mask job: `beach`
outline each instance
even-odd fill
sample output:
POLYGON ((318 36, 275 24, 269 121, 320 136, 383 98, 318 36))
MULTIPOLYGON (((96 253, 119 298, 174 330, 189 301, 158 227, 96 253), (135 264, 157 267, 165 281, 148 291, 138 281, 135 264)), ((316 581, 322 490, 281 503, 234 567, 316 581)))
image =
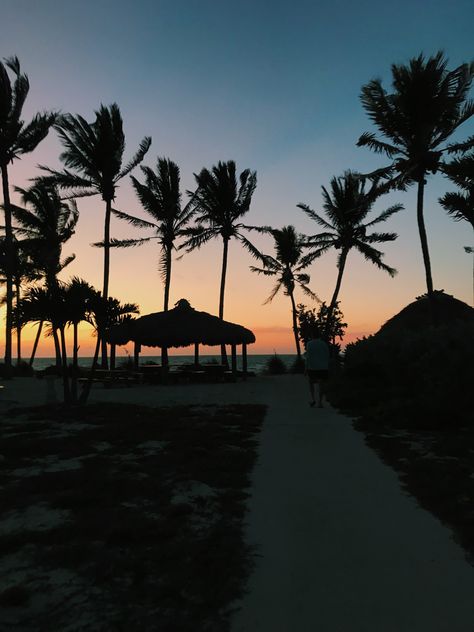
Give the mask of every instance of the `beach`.
MULTIPOLYGON (((261 376, 236 383, 153 386, 107 389, 95 385, 90 402, 119 402, 155 406, 191 405, 199 408, 220 404, 262 404, 268 407, 259 441, 257 464, 253 472, 245 531, 247 544, 256 548, 255 567, 249 578, 245 597, 235 604, 237 610, 232 619, 232 632, 286 632, 293 629, 308 632, 315 630, 363 632, 438 631, 471 632, 474 622, 474 569, 466 560, 464 551, 452 539, 449 530, 402 491, 396 475, 365 444, 362 435, 353 429, 351 420, 329 407, 312 409, 308 405, 307 384, 301 376, 288 375, 271 377, 261 376)), ((4 409, 14 405, 41 405, 51 398, 53 387, 60 398, 60 384, 27 378, 7 381, 1 395, 4 409)))

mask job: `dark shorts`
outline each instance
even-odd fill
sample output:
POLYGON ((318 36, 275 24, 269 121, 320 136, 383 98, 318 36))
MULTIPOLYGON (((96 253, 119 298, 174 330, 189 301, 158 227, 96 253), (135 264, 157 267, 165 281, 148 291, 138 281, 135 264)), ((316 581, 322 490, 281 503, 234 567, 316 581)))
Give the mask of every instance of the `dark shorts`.
POLYGON ((328 377, 328 370, 314 370, 308 369, 307 372, 308 377, 310 381, 315 382, 321 380, 326 380, 328 377))

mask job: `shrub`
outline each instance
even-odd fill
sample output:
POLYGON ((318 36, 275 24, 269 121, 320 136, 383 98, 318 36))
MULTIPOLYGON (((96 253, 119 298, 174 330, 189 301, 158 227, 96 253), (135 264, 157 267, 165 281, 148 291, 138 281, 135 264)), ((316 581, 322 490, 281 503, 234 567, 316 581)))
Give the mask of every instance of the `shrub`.
POLYGON ((301 374, 305 372, 305 362, 303 358, 296 357, 292 364, 290 368, 290 372, 294 374, 301 374))
POLYGON ((344 370, 337 384, 330 385, 336 403, 362 413, 368 413, 398 424, 406 423, 412 426, 433 428, 462 425, 472 421, 472 412, 474 405, 472 386, 474 382, 474 324, 455 321, 446 326, 429 327, 416 331, 402 330, 382 332, 348 345, 345 353, 344 370))
POLYGON ((265 372, 272 375, 283 374, 287 373, 287 367, 283 360, 275 353, 272 357, 269 358, 266 364, 266 368, 265 372))

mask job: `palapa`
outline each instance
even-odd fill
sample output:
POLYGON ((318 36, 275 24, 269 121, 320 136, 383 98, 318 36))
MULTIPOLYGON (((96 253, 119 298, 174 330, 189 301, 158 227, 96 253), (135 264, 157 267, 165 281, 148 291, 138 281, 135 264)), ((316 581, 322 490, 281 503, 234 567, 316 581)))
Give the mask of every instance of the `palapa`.
POLYGON ((107 336, 109 343, 122 345, 132 341, 141 346, 162 347, 183 347, 195 344, 201 344, 211 346, 224 344, 237 345, 245 345, 255 342, 255 336, 252 331, 240 325, 222 320, 217 317, 205 312, 195 310, 186 299, 182 299, 176 303, 175 309, 145 315, 124 325, 113 326, 107 336))

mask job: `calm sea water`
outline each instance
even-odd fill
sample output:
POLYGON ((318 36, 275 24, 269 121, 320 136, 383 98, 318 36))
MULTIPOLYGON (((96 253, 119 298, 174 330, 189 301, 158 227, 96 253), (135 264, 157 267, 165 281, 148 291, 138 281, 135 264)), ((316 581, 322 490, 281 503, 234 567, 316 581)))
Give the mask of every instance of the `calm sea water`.
MULTIPOLYGON (((268 361, 274 354, 260 355, 249 355, 247 357, 248 370, 257 373, 262 373, 265 369, 268 361)), ((194 362, 194 355, 169 355, 169 361, 170 365, 178 365, 189 364, 194 362)), ((54 358, 39 358, 35 358, 33 366, 35 370, 41 370, 55 363, 54 358)), ((216 362, 220 363, 220 355, 209 355, 199 357, 202 364, 212 362, 216 362)), ((149 362, 161 363, 160 356, 140 356, 140 363, 145 364, 149 362)), ((289 368, 296 358, 296 355, 287 354, 278 355, 289 368)), ((92 362, 92 357, 79 357, 79 365, 82 367, 90 367, 92 362)), ((116 365, 118 369, 122 363, 127 361, 127 357, 119 356, 116 359, 116 365)), ((242 366, 242 357, 237 354, 237 367, 239 370, 242 366)))

